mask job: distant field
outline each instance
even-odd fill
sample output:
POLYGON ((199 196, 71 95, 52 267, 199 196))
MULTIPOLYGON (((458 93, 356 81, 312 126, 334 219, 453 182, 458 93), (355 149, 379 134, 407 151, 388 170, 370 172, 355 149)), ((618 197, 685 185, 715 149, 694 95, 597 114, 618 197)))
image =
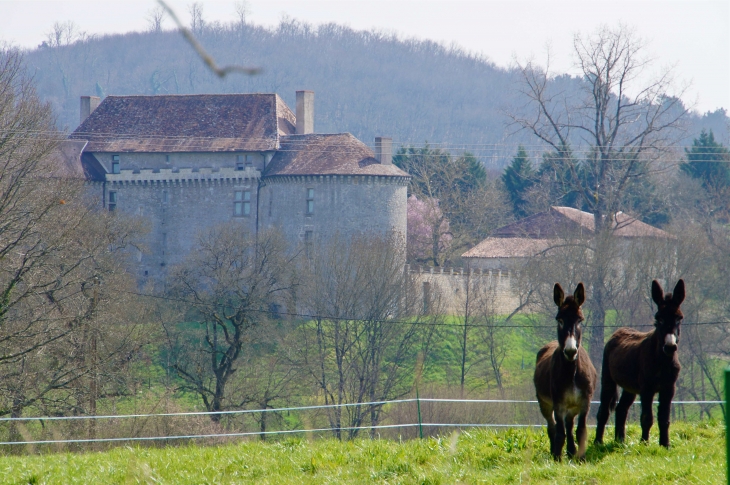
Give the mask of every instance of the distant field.
POLYGON ((602 483, 623 484, 688 483, 725 483, 724 426, 713 421, 697 424, 674 423, 671 429, 672 448, 667 451, 656 444, 656 430, 649 445, 639 443, 639 427, 629 426, 627 445, 621 447, 610 442, 604 447, 589 446, 586 463, 554 463, 548 452, 548 441, 544 430, 513 429, 500 431, 476 430, 421 441, 367 440, 340 442, 330 439, 312 440, 294 438, 268 443, 253 441, 229 445, 156 448, 121 448, 101 453, 72 454, 68 453, 39 456, 0 456, 0 481, 11 484, 130 483, 181 484, 224 483, 304 484, 335 483, 441 484, 462 483, 602 483))

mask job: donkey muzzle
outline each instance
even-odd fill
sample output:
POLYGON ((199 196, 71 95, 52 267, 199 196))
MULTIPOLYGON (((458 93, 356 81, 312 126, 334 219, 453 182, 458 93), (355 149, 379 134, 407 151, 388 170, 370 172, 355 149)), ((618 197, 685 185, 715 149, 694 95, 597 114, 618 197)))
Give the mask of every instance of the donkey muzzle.
POLYGON ((673 334, 666 334, 664 343, 663 350, 666 355, 671 356, 676 352, 678 348, 676 336, 673 334))
POLYGON ((563 352, 567 360, 572 362, 576 360, 578 351, 577 342, 575 338, 571 336, 566 339, 564 348, 563 352))

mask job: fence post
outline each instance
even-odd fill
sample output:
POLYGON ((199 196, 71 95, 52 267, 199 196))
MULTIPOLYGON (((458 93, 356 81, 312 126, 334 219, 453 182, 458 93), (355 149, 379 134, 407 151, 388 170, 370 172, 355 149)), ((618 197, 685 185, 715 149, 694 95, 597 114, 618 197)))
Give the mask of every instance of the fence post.
POLYGON ((423 439, 422 418, 421 416, 420 399, 419 393, 418 389, 418 386, 416 386, 416 394, 417 412, 419 431, 419 435, 420 439, 423 439))
POLYGON ((725 369, 725 410, 726 432, 726 451, 727 473, 727 481, 729 485, 730 485, 730 368, 725 369))

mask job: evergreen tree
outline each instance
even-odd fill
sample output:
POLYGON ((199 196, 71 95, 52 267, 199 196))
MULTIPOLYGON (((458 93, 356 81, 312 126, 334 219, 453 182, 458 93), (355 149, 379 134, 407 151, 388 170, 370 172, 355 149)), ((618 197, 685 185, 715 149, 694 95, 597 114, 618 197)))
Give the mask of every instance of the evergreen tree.
POLYGON ((526 151, 524 146, 520 145, 517 152, 510 165, 506 167, 501 177, 508 194, 513 207, 513 212, 516 218, 520 219, 529 215, 528 211, 527 202, 524 197, 527 190, 533 186, 536 180, 537 175, 526 151))
POLYGON ((577 208, 582 208, 581 203, 580 182, 588 176, 581 162, 574 157, 571 147, 566 144, 560 144, 556 150, 545 152, 537 174, 541 182, 546 185, 552 204, 577 208))
POLYGON ((721 189, 726 187, 730 187, 730 151, 721 144, 716 142, 712 130, 708 132, 702 130, 699 138, 694 139, 692 149, 685 149, 687 162, 681 164, 680 169, 693 178, 701 180, 703 186, 707 189, 721 189))

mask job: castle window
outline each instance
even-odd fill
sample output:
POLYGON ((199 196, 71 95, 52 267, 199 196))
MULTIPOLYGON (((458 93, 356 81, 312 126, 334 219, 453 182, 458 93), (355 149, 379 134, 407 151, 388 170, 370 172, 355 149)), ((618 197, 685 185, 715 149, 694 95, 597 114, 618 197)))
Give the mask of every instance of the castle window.
POLYGON ((312 256, 313 238, 313 231, 309 230, 308 230, 306 231, 305 232, 305 254, 307 258, 311 258, 312 256))
POLYGON ((245 162, 246 166, 252 166, 253 164, 253 155, 248 154, 245 158, 245 162))
POLYGON ((234 201, 234 216, 240 217, 243 216, 249 216, 251 211, 251 192, 247 190, 245 191, 236 191, 234 201))
POLYGON ((165 189, 162 194, 162 199, 163 203, 167 203, 168 201, 168 193, 165 189))
POLYGON ((308 188, 307 191, 306 210, 306 214, 309 215, 313 214, 314 210, 314 189, 312 188, 308 188))
POLYGON ((236 169, 238 171, 243 171, 244 169, 244 159, 245 161, 244 155, 239 155, 237 156, 236 169))
POLYGON ((112 173, 115 174, 119 174, 120 172, 120 156, 118 155, 113 155, 112 160, 112 173))
POLYGON ((109 194, 108 205, 108 210, 113 212, 116 208, 117 200, 117 192, 113 191, 112 190, 109 194))

